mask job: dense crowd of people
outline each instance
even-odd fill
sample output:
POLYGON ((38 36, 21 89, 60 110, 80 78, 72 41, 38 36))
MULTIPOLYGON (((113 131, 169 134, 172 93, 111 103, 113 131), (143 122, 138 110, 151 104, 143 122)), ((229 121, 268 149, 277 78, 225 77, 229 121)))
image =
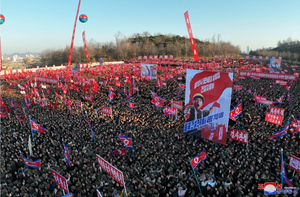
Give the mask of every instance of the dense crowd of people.
MULTIPOLYGON (((288 134, 281 139, 267 139, 272 133, 281 129, 292 116, 296 116, 300 111, 299 99, 300 95, 299 91, 300 87, 299 79, 293 82, 290 92, 293 103, 289 106, 287 92, 282 85, 275 84, 276 88, 270 88, 271 79, 257 79, 247 78, 232 82, 243 86, 243 91, 232 90, 231 109, 240 101, 242 104, 242 115, 235 121, 229 120, 229 127, 249 133, 249 140, 247 145, 227 138, 227 145, 215 144, 210 141, 184 134, 183 129, 184 120, 182 111, 178 112, 179 120, 165 115, 162 110, 151 103, 151 97, 150 89, 166 100, 179 100, 184 102, 184 90, 177 99, 178 85, 177 76, 184 76, 184 73, 174 74, 173 78, 166 80, 166 85, 162 88, 156 86, 156 80, 142 81, 135 81, 139 91, 134 91, 130 101, 134 103, 134 109, 128 108, 128 100, 122 88, 111 85, 117 92, 113 100, 109 103, 108 94, 108 85, 99 85, 98 91, 91 94, 95 100, 91 102, 83 99, 86 94, 82 91, 71 90, 65 95, 72 100, 80 100, 83 104, 82 110, 72 105, 72 116, 68 108, 55 94, 56 86, 48 85, 49 93, 45 92, 46 99, 53 104, 57 102, 58 108, 40 107, 37 103, 25 109, 26 121, 19 121, 14 115, 23 116, 23 109, 19 107, 14 108, 5 118, 1 119, 1 196, 34 196, 39 197, 48 196, 63 196, 63 191, 53 180, 50 167, 68 179, 69 190, 76 197, 84 196, 95 197, 97 188, 104 196, 125 196, 124 188, 104 171, 99 166, 96 159, 96 153, 123 172, 126 189, 129 196, 150 197, 162 197, 166 196, 179 197, 213 196, 217 197, 238 196, 264 196, 264 189, 258 189, 258 185, 267 182, 273 182, 281 184, 280 173, 281 154, 279 150, 283 149, 285 166, 287 177, 293 180, 294 187, 300 188, 299 174, 287 166, 291 154, 299 157, 299 134, 288 134), (275 104, 275 107, 285 108, 284 120, 281 126, 276 125, 265 121, 265 116, 269 109, 268 105, 255 105, 253 91, 271 101, 277 100, 280 96, 285 95, 282 104, 275 104), (45 134, 34 132, 33 156, 29 155, 28 144, 28 138, 31 134, 29 117, 47 129, 45 134), (132 136, 134 156, 131 149, 126 149, 126 156, 109 156, 113 151, 124 147, 124 143, 117 137, 121 130, 124 136, 132 136), (207 159, 201 162, 195 170, 200 187, 200 191, 189 161, 203 150, 207 151, 207 159), (31 168, 24 166, 20 153, 32 161, 41 159, 41 168, 31 168), (71 166, 65 163, 63 141, 69 149, 71 166), (112 107, 112 115, 108 116, 102 113, 102 106, 112 107), (85 111, 87 112, 91 126, 96 136, 95 142, 86 119, 85 111), (250 88, 252 93, 246 92, 250 88)), ((2 79, 2 98, 8 107, 9 98, 25 107, 24 98, 19 92, 18 86, 13 87, 2 79)), ((289 66, 284 65, 282 69, 287 69, 290 74, 294 73, 289 66)), ((28 82, 24 78, 19 84, 28 82)), ((158 76, 165 74, 159 71, 158 76)), ((132 88, 132 84, 124 86, 132 88)), ((86 72, 86 77, 92 77, 86 72)), ((220 71, 226 71, 221 67, 220 71)), ((165 105, 170 105, 168 101, 165 105)), ((100 77, 96 78, 101 81, 100 77)))

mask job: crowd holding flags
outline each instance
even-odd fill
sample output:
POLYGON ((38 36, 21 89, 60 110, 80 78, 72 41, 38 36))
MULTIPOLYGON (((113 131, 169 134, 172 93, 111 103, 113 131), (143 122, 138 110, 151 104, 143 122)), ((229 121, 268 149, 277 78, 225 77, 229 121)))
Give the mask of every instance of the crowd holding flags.
MULTIPOLYGON (((199 155, 190 160, 193 170, 195 170, 198 164, 202 161, 206 159, 206 152, 202 151, 199 155)), ((151 89, 150 91, 153 97, 154 98, 150 101, 158 107, 163 107, 164 102, 168 102, 166 100, 160 97, 154 92, 151 89)), ((242 112, 242 107, 240 102, 233 110, 231 110, 229 114, 229 118, 235 120, 242 112)), ((286 135, 289 127, 289 121, 286 126, 281 130, 274 133, 268 138, 273 139, 278 138, 286 135)), ((133 149, 132 142, 132 138, 130 137, 122 136, 122 131, 119 135, 119 139, 123 142, 126 148, 133 149)), ((36 122, 30 119, 30 123, 32 127, 32 130, 41 133, 45 133, 46 129, 42 127, 36 122)), ((165 107, 163 111, 166 115, 174 115, 175 110, 174 110, 172 104, 171 107, 165 107)), ((125 155, 125 148, 121 149, 118 149, 112 152, 110 156, 116 155, 123 156, 125 155)), ((65 144, 63 143, 64 148, 65 152, 65 159, 70 167, 70 160, 68 150, 65 144)), ((115 94, 116 90, 109 86, 109 94, 110 102, 115 94)), ((216 102, 211 102, 209 107, 214 107, 221 108, 221 104, 215 101, 216 102)), ((298 133, 300 129, 298 124, 300 120, 294 119, 295 124, 297 125, 296 130, 298 133)), ((88 116, 87 114, 87 121, 91 130, 92 134, 94 138, 96 137, 91 127, 88 116)), ((128 87, 128 94, 126 98, 129 99, 132 95, 131 89, 128 87)), ((276 101, 273 103, 281 103, 283 99, 283 95, 276 101)), ((288 91, 289 104, 292 104, 289 89, 287 89, 288 91)), ((30 106, 30 101, 28 102, 26 97, 25 99, 26 108, 30 106)), ((185 85, 178 83, 180 89, 179 91, 185 88, 185 85)), ((42 92, 43 99, 45 104, 47 105, 47 101, 45 97, 44 92, 42 92)), ((284 167, 281 171, 283 175, 283 178, 286 178, 284 167)), ((94 80, 93 90, 97 93, 96 89, 95 84, 97 85, 94 80)), ((38 89, 37 91, 34 87, 35 95, 39 97, 38 89)), ((129 107, 133 109, 133 102, 129 102, 129 107)), ((254 93, 255 100, 259 102, 257 96, 255 91, 254 93)), ((12 101, 9 103, 11 107, 15 107, 12 101)), ((266 90, 260 86, 260 89, 266 93, 266 90)), ((158 79, 159 86, 162 87, 162 80, 160 83, 158 79)), ((63 100, 63 96, 58 95, 56 91, 55 93, 63 100)), ((17 119, 20 121, 23 121, 16 115, 17 119)), ((65 89, 60 81, 61 88, 65 89)), ((123 86, 121 85, 116 82, 116 86, 123 86)), ((135 88, 135 81, 133 78, 133 84, 135 88)), ((5 114, 1 109, 1 115, 5 114)), ((108 80, 104 80, 105 84, 109 81, 108 80)), ((126 78, 126 83, 128 83, 128 78, 126 78)), ((246 91, 251 93, 251 89, 246 91)), ((36 163, 28 160, 27 161, 34 163, 36 163)), ((124 93, 126 89, 124 86, 124 93)), ((67 103, 68 101, 65 103, 70 107, 67 103)), ((282 164, 283 162, 283 156, 282 158, 282 164)), ((22 155, 22 159, 24 158, 22 155)))

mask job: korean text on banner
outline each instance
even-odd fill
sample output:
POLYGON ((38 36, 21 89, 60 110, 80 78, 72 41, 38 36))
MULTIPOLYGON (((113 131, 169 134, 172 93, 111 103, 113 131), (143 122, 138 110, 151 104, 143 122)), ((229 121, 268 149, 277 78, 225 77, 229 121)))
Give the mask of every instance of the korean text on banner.
POLYGON ((115 167, 98 155, 96 153, 97 160, 100 167, 111 176, 119 183, 123 186, 124 186, 124 180, 123 173, 115 167))

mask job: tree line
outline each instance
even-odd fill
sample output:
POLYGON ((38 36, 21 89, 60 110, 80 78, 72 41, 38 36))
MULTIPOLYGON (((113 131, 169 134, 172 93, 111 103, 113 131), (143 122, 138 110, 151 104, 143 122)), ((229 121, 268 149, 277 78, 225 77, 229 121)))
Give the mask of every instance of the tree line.
POLYGON ((286 39, 288 40, 278 41, 277 46, 278 47, 267 49, 259 49, 255 51, 251 51, 250 54, 251 55, 255 55, 259 56, 259 55, 263 56, 276 57, 276 58, 281 57, 286 60, 299 61, 300 61, 300 42, 297 40, 293 40, 290 38, 286 39))
MULTIPOLYGON (((152 35, 147 32, 141 34, 137 33, 128 38, 124 36, 119 32, 115 34, 115 42, 100 43, 92 40, 87 43, 87 49, 89 58, 89 62, 97 62, 100 58, 104 58, 105 61, 118 60, 129 60, 139 56, 160 55, 173 55, 175 59, 182 59, 186 60, 193 59, 193 55, 189 38, 176 35, 166 35, 160 34, 152 35)), ((222 41, 219 34, 217 40, 215 34, 211 40, 201 41, 199 39, 195 39, 195 41, 199 57, 212 57, 215 55, 222 55, 226 54, 235 56, 240 55, 241 51, 238 46, 234 46, 229 42, 222 41)), ((52 50, 48 49, 43 52, 41 56, 41 62, 45 65, 56 65, 65 64, 68 62, 68 58, 70 47, 66 46, 64 49, 52 50)), ((82 63, 86 62, 85 50, 83 46, 78 46, 73 48, 72 63, 82 63)))

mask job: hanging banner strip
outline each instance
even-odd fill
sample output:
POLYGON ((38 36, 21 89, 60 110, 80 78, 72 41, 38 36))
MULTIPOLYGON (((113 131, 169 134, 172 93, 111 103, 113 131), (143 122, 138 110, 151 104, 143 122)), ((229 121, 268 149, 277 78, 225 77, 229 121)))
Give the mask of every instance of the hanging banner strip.
POLYGON ((79 12, 81 1, 82 0, 79 0, 77 11, 76 15, 75 22, 73 30, 72 39, 70 49, 69 55, 68 59, 67 70, 66 78, 68 78, 70 74, 71 70, 71 62, 72 56, 73 46, 75 34, 76 26, 79 12))
POLYGON ((199 59, 197 51, 195 44, 195 43, 192 32, 189 18, 188 12, 187 10, 184 14, 185 19, 189 35, 190 40, 193 53, 194 59, 194 61, 198 61, 199 59))

